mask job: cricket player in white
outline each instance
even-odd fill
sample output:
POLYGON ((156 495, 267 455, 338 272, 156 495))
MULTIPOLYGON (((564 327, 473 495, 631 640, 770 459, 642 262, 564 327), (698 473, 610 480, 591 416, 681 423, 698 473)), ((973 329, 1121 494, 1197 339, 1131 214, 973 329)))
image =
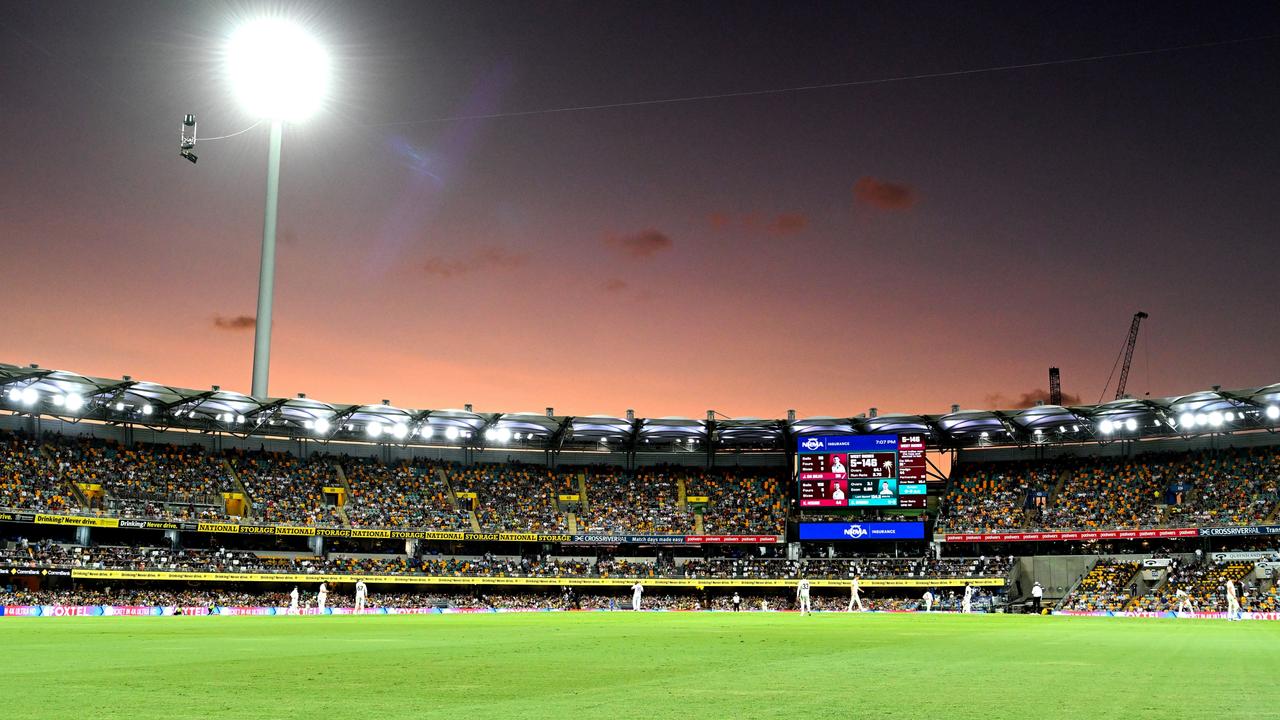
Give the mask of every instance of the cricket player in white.
POLYGON ((641 608, 642 594, 644 589, 642 583, 638 582, 631 587, 633 593, 632 606, 633 611, 639 611, 641 608))
POLYGON ((355 613, 363 613, 366 605, 367 592, 367 588, 363 580, 358 580, 355 586, 355 613))
POLYGON ((924 603, 926 612, 931 612, 934 600, 934 596, 932 592, 927 589, 922 598, 924 603))
POLYGON ((799 582, 797 588, 797 598, 799 605, 801 614, 811 614, 810 589, 810 583, 806 578, 802 578, 799 582))
POLYGON ((1176 612, 1194 612, 1194 605, 1188 592, 1183 588, 1179 587, 1174 594, 1177 601, 1176 612))
POLYGON ((320 614, 324 614, 327 600, 328 592, 326 583, 322 582, 320 585, 318 592, 317 601, 318 610, 320 614))
POLYGON ((972 586, 966 584, 964 590, 962 604, 962 613, 968 614, 972 612, 972 602, 973 590, 972 586))
POLYGON ((1228 608, 1227 610, 1228 620, 1241 620, 1241 609, 1234 581, 1228 579, 1225 582, 1226 595, 1228 608))
POLYGON ((298 614, 298 609, 299 595, 297 587, 295 586, 290 593, 290 602, 288 610, 288 614, 298 614))
POLYGON ((855 577, 851 582, 851 596, 848 607, 848 612, 852 612, 856 604, 858 611, 864 611, 865 609, 860 597, 860 588, 859 577, 855 577))

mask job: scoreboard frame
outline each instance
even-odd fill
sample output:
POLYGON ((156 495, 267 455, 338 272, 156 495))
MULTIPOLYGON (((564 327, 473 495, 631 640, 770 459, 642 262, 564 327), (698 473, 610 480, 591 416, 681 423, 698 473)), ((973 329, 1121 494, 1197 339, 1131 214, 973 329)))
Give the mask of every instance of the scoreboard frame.
POLYGON ((794 468, 798 502, 801 508, 839 508, 862 507, 923 509, 927 504, 926 441, 922 433, 837 435, 811 435, 797 438, 794 468))

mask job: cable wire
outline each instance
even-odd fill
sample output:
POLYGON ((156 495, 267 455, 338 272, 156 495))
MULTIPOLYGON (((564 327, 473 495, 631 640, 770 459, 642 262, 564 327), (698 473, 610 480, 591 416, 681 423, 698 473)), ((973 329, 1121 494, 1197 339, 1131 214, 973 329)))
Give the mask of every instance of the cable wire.
POLYGON ((437 123, 470 120, 481 120, 550 114, 705 101, 731 98, 752 97, 830 89, 864 86, 930 79, 947 78, 1108 60, 1222 46, 1280 38, 1280 33, 1260 36, 1133 51, 1036 62, 899 76, 778 88, 599 104, 561 107, 509 112, 372 123, 369 127, 382 127, 437 123))
POLYGON ((255 128, 264 121, 260 119, 248 127, 236 132, 230 134, 208 138, 197 137, 195 138, 197 142, 207 142, 231 138, 246 133, 255 128))

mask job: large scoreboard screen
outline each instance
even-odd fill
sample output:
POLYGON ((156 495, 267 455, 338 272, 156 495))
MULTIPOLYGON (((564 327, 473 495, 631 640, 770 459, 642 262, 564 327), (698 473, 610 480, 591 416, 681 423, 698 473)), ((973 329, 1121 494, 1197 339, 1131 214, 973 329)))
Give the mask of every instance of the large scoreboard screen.
POLYGON ((897 435, 810 436, 799 438, 797 448, 796 477, 800 506, 804 508, 823 507, 881 507, 924 508, 926 499, 925 437, 918 433, 897 435))

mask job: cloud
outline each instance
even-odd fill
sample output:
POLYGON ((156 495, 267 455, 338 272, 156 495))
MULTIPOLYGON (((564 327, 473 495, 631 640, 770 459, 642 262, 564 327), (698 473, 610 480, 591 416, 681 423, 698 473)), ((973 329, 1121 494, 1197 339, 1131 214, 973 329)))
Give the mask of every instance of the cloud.
POLYGON ((233 331, 237 331, 254 329, 256 325, 256 319, 254 316, 242 315, 227 317, 219 315, 215 315, 213 319, 213 324, 215 328, 222 330, 233 331))
MULTIPOLYGON (((1028 392, 1024 392, 1014 396, 1009 396, 1002 393, 995 393, 985 396, 986 409, 1022 409, 1035 406, 1038 401, 1048 405, 1049 399, 1048 391, 1044 389, 1036 389, 1028 392)), ((1062 405, 1071 405, 1079 404, 1081 400, 1079 395, 1063 392, 1062 405)))
POLYGON ((750 231, 763 229, 770 234, 781 236, 796 234, 806 229, 810 221, 805 214, 797 212, 782 213, 772 217, 767 217, 757 212, 753 212, 738 216, 722 213, 713 213, 708 216, 709 223, 714 230, 724 230, 737 227, 750 231))
POLYGON ((671 249, 674 243, 669 236, 655 229, 648 229, 635 234, 609 237, 606 242, 610 245, 619 249, 625 254, 635 259, 645 259, 671 249))
POLYGON ((605 291, 611 293, 619 293, 628 289, 629 283, 623 279, 617 278, 611 278, 602 283, 601 288, 605 291))
POLYGON ((459 258, 435 256, 428 257, 422 267, 427 274, 446 279, 489 270, 508 270, 524 266, 528 260, 527 256, 496 247, 485 247, 468 256, 459 258))
POLYGON ((772 234, 779 235, 790 235, 800 232, 806 228, 808 224, 808 219, 805 215, 797 213, 784 213, 779 215, 769 224, 768 229, 772 234))
POLYGON ((915 189, 908 185, 880 180, 869 176, 864 176, 856 181, 853 187, 853 194, 857 202, 882 210, 891 211, 905 210, 915 205, 917 198, 915 189))

